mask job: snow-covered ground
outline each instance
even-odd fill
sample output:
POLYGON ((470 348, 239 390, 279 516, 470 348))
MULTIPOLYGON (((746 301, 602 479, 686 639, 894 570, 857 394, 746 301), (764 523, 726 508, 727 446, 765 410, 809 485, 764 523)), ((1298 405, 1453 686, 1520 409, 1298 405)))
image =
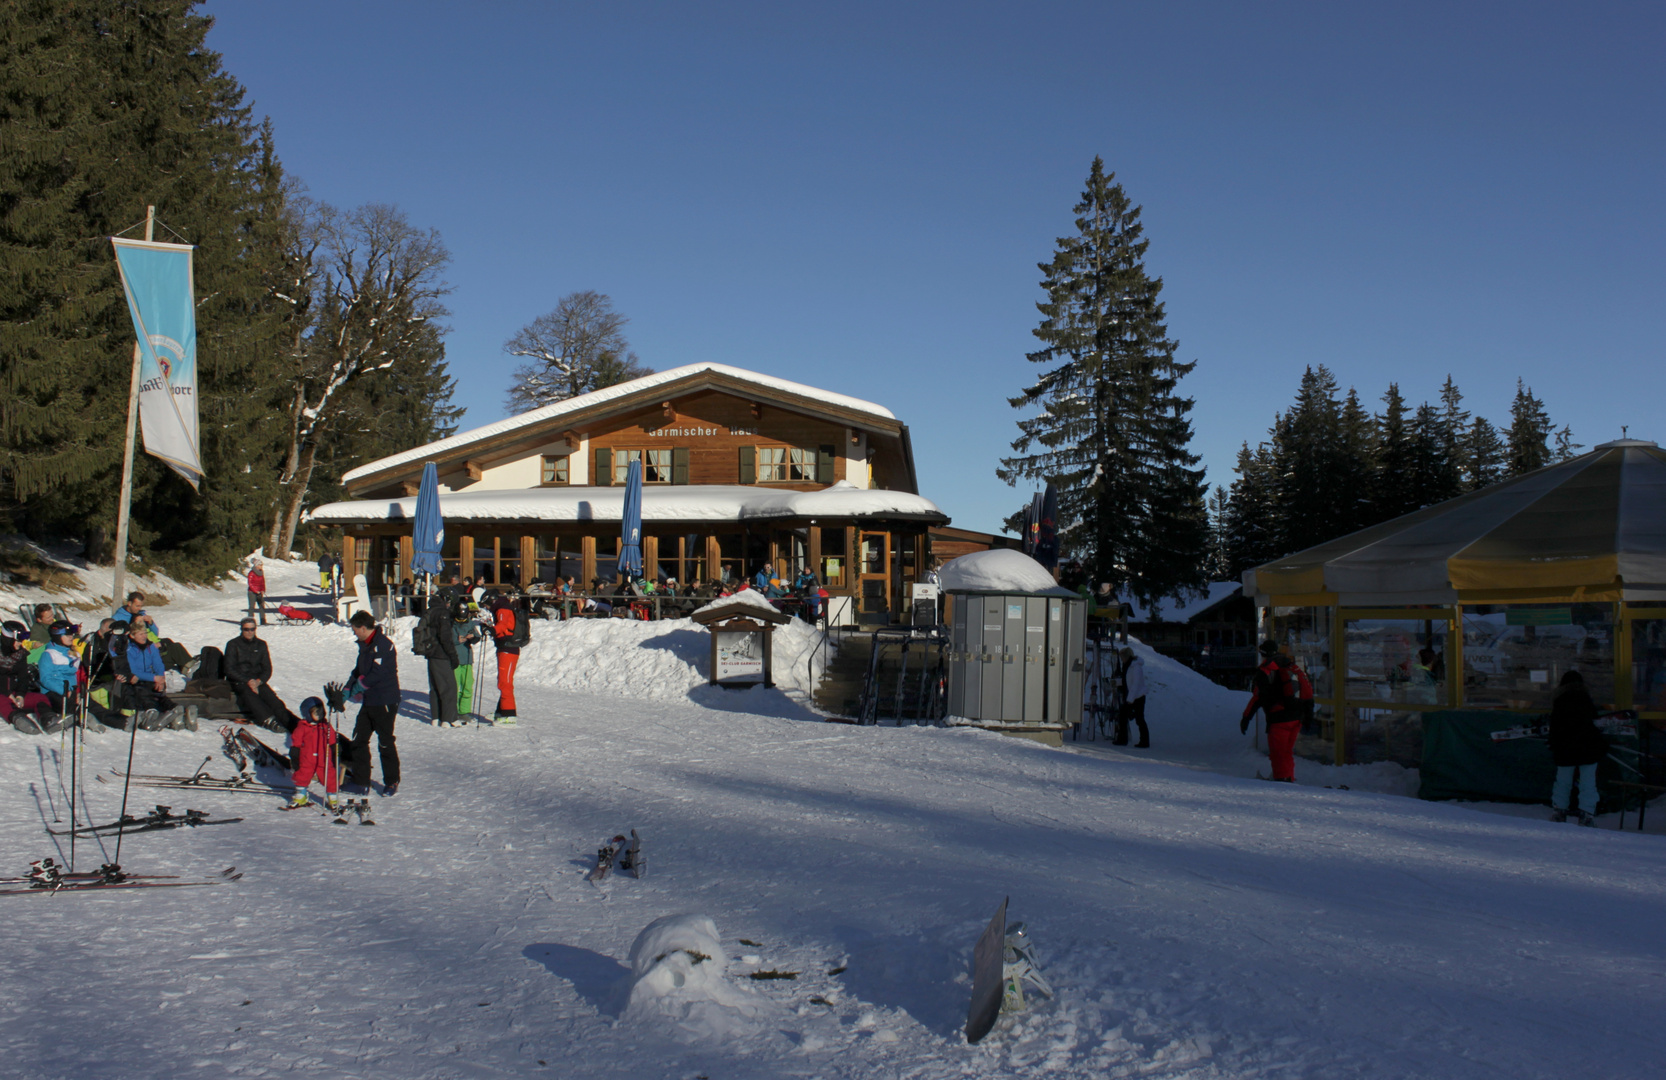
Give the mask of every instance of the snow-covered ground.
MULTIPOLYGON (((521 666, 518 727, 432 728, 421 661, 402 652, 402 793, 376 802, 378 828, 334 827, 320 814, 279 814, 271 796, 134 790, 136 799, 244 816, 241 824, 130 836, 121 856, 131 870, 197 875, 235 863, 247 876, 225 887, 12 897, 0 945, 0 1074, 46 1077, 805 1077, 1653 1077, 1664 1055, 1654 1004, 1666 975, 1666 856, 1660 836, 1585 829, 1363 790, 1325 790, 1322 771, 1294 788, 1239 778, 1256 764, 1234 724, 1243 699, 1151 659, 1153 758, 1086 743, 1061 751, 972 729, 860 728, 819 722, 795 688, 725 692, 699 686, 705 643, 687 624, 539 623, 521 666), (1004 895, 1029 929, 1058 996, 969 1048, 963 1039, 970 946, 1004 895), (650 875, 584 881, 598 842, 633 826, 646 838, 650 875), (799 972, 797 979, 748 980, 752 971, 799 972)), ((63 741, 0 734, 0 869, 68 853, 43 827, 66 814, 63 741)), ((344 628, 267 627, 278 667, 273 684, 291 702, 346 674, 354 651, 344 628)), ((239 587, 180 591, 154 612, 168 634, 196 647, 232 637, 243 602, 239 587)), ((216 734, 139 733, 135 770, 180 773, 219 749, 216 734)), ((306 604, 311 568, 267 564, 274 596, 306 604)), ((127 755, 125 733, 88 738, 90 767, 107 776, 127 755)), ((82 801, 97 821, 115 816, 121 789, 89 781, 82 801)), ((83 842, 77 860, 94 867, 104 853, 83 842)))

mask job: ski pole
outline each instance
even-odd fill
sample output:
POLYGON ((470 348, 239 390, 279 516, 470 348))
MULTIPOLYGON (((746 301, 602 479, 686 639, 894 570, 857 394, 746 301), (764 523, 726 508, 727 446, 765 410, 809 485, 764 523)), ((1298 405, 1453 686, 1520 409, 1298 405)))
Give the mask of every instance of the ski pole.
POLYGON ((121 847, 125 829, 126 811, 132 776, 132 766, 137 730, 139 726, 139 716, 142 710, 136 708, 134 714, 130 719, 130 742, 123 787, 123 795, 120 813, 122 825, 118 828, 116 849, 112 863, 119 868, 121 847))

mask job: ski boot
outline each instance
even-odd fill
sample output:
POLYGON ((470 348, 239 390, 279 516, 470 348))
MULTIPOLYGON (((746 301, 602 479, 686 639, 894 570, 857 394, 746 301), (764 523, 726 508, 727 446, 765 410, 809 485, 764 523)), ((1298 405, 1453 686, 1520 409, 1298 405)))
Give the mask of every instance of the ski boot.
POLYGON ((1550 821, 1554 823, 1566 823, 1568 816, 1568 811, 1560 809, 1554 809, 1550 817, 1550 821))
POLYGON ((1054 997, 1052 987, 1041 974, 1034 953, 1034 946, 1022 922, 1015 922, 1008 927, 1003 948, 1003 1011, 1014 1012, 1026 1011, 1028 1007, 1023 985, 1028 982, 1033 989, 1048 998, 1054 997))
POLYGON ((1596 820, 1594 815, 1588 812, 1581 810, 1578 815, 1578 825, 1585 827, 1596 827, 1596 820))
POLYGON ((296 792, 288 804, 281 808, 286 811, 300 809, 305 809, 311 805, 311 801, 307 792, 303 790, 296 792))

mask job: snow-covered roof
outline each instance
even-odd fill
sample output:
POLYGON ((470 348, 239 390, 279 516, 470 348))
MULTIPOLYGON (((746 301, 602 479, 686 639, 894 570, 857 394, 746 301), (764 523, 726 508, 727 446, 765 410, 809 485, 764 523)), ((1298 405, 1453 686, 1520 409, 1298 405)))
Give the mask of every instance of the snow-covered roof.
POLYGON ((1022 594, 1073 597, 1078 595, 1057 585, 1050 573, 1031 557, 1012 549, 993 549, 964 555, 945 564, 939 574, 940 587, 946 592, 1022 594))
MULTIPOLYGON (((825 489, 802 491, 728 485, 644 486, 642 493, 643 522, 718 522, 796 518, 897 518, 948 521, 947 517, 930 500, 907 492, 858 488, 843 480, 825 489)), ((444 493, 439 496, 442 517, 447 521, 622 521, 625 487, 607 487, 561 487, 444 493)), ((309 520, 329 524, 411 521, 415 517, 416 497, 335 502, 317 508, 308 515, 309 520)))
POLYGON ((667 370, 561 401, 456 434, 429 444, 376 460, 348 471, 342 477, 343 484, 389 469, 453 453, 468 446, 566 415, 580 413, 609 402, 703 373, 717 374, 764 388, 818 401, 834 407, 871 416, 878 420, 896 422, 895 414, 876 404, 783 379, 717 363, 702 363, 667 370))
MULTIPOLYGON (((1206 589, 1198 593, 1187 593, 1177 597, 1162 598, 1157 604, 1159 620, 1165 622, 1185 622, 1218 603, 1238 593, 1242 587, 1239 582, 1215 582, 1209 584, 1206 589)), ((1150 620, 1150 614, 1146 607, 1127 594, 1121 594, 1118 599, 1131 609, 1130 622, 1146 622, 1150 620)))

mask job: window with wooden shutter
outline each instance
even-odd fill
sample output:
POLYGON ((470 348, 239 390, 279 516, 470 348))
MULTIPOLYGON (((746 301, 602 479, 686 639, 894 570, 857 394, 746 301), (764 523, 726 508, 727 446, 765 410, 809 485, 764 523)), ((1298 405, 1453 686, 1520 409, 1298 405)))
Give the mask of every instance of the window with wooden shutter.
POLYGON ((756 448, 752 446, 741 446, 739 450, 739 483, 745 485, 755 484, 756 480, 756 448))
POLYGON ((836 449, 833 445, 821 445, 818 450, 816 482, 824 484, 831 484, 835 483, 836 449))
POLYGON ((612 486, 612 450, 608 448, 597 448, 594 452, 595 460, 594 483, 599 486, 612 486))
POLYGON ((687 485, 689 481, 689 449, 685 448, 672 448, 672 473, 671 484, 676 485, 687 485))

